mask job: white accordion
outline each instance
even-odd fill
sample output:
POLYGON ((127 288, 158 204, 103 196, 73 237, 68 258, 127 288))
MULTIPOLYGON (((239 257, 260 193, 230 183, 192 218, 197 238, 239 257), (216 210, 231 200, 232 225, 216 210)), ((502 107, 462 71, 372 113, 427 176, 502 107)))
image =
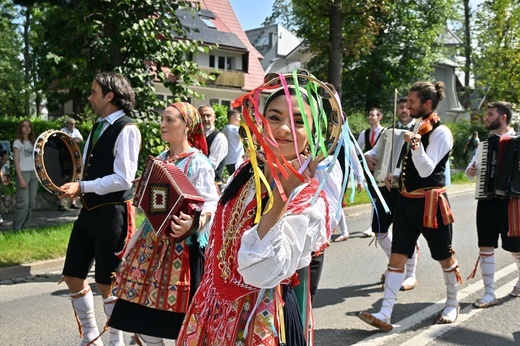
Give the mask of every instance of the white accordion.
POLYGON ((378 147, 377 158, 377 164, 373 174, 374 177, 378 186, 384 186, 387 175, 393 172, 400 164, 399 159, 404 143, 404 134, 407 130, 388 128, 381 135, 376 146, 378 147))

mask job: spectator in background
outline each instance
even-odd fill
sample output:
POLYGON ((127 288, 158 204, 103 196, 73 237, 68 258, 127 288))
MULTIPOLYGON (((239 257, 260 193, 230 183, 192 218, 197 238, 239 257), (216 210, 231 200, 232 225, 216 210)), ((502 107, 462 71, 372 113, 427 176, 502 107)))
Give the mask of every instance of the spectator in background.
POLYGON ((478 147, 480 141, 478 136, 478 132, 476 131, 475 130, 469 138, 463 151, 463 154, 466 154, 471 160, 475 154, 478 147))
MULTIPOLYGON (((74 118, 68 118, 65 123, 65 127, 61 128, 61 131, 66 133, 71 136, 74 141, 79 144, 79 143, 83 141, 83 137, 79 131, 75 126, 76 122, 74 118)), ((77 197, 74 197, 70 199, 70 209, 79 209, 79 208, 76 204, 77 197)), ((61 211, 66 211, 65 204, 64 206, 65 199, 59 199, 59 203, 58 210, 61 211)))
POLYGON ((203 105, 198 109, 201 116, 209 151, 208 156, 215 171, 215 183, 219 186, 223 183, 222 174, 224 163, 224 159, 228 153, 228 142, 225 135, 215 128, 216 115, 213 109, 210 105, 203 105))
POLYGON ((228 118, 228 124, 223 128, 222 133, 226 136, 228 143, 228 153, 224 160, 224 164, 230 176, 234 173, 236 165, 241 163, 243 161, 244 151, 243 145, 240 138, 239 131, 240 124, 241 120, 241 115, 239 110, 234 109, 230 109, 227 114, 228 118))
MULTIPOLYGON (((5 147, 0 143, 0 193, 1 191, 1 187, 3 183, 3 173, 2 169, 8 159, 8 153, 5 147)), ((0 225, 3 224, 3 219, 1 213, 0 216, 0 225)), ((1 192, 0 195, 1 197, 1 192)))
POLYGON ((71 136, 74 140, 78 144, 83 141, 83 137, 79 131, 75 126, 76 122, 74 118, 68 118, 65 123, 65 127, 62 128, 61 131, 66 133, 71 136))
POLYGON ((17 129, 16 137, 13 143, 13 150, 14 162, 16 173, 16 212, 13 224, 13 229, 18 230, 26 227, 30 222, 35 201, 38 185, 38 179, 35 172, 34 165, 33 154, 35 139, 32 123, 26 119, 20 122, 17 129))

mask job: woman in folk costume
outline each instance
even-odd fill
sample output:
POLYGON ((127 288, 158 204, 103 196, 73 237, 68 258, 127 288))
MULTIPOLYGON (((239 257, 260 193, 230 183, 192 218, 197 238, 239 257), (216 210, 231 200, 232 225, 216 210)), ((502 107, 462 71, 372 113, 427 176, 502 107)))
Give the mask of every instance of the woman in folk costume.
POLYGON ((170 148, 160 154, 158 158, 174 165, 182 170, 205 201, 203 205, 197 232, 177 244, 173 236, 179 237, 192 228, 193 218, 183 213, 172 216, 171 233, 157 235, 151 227, 149 222, 145 221, 133 238, 125 262, 117 275, 114 291, 118 298, 109 325, 118 329, 135 333, 146 345, 163 345, 163 339, 176 339, 190 301, 201 280, 204 266, 204 249, 208 242, 208 233, 212 217, 216 209, 218 199, 218 195, 214 181, 214 171, 207 156, 207 147, 198 110, 189 103, 173 103, 164 110, 160 127, 162 139, 169 143, 170 148))
POLYGON ((342 114, 337 98, 326 85, 307 74, 303 76, 296 71, 292 74, 268 76, 265 84, 236 100, 234 106, 242 105, 245 123, 240 130, 247 139, 246 148, 250 157, 235 173, 221 196, 210 234, 210 241, 206 253, 205 274, 192 302, 177 341, 177 345, 210 345, 214 346, 235 345, 309 345, 296 298, 292 286, 298 283, 294 275, 297 270, 309 265, 312 251, 318 251, 329 243, 330 236, 328 203, 314 175, 318 162, 328 155, 327 150, 334 146, 341 128, 336 118, 342 114), (262 115, 259 109, 259 92, 275 89, 265 102, 262 115), (327 122, 333 117, 337 127, 334 138, 327 138, 327 122), (325 99, 334 106, 327 115, 322 103, 325 99), (329 98, 322 99, 320 92, 329 98))

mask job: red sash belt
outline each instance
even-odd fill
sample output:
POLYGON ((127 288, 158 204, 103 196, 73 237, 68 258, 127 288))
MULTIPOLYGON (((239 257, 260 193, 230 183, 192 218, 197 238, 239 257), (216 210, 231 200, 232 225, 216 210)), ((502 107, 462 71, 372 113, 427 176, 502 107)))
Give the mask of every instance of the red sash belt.
POLYGON ((425 198, 425 202, 423 220, 424 227, 429 228, 438 229, 437 216, 437 206, 440 206, 444 226, 454 222, 454 218, 449 204, 443 193, 446 192, 446 187, 442 188, 440 188, 425 190, 418 190, 411 192, 402 191, 401 194, 408 198, 425 198))

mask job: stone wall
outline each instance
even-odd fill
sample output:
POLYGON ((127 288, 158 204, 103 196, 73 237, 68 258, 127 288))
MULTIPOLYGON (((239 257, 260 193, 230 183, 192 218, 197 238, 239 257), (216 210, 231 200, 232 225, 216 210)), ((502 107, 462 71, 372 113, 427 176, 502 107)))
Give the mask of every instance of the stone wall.
MULTIPOLYGON (((36 198, 35 209, 45 210, 46 209, 55 209, 59 205, 57 197, 50 193, 46 191, 38 191, 36 198)), ((16 203, 16 195, 15 194, 11 195, 0 195, 0 214, 14 212, 16 203)))

